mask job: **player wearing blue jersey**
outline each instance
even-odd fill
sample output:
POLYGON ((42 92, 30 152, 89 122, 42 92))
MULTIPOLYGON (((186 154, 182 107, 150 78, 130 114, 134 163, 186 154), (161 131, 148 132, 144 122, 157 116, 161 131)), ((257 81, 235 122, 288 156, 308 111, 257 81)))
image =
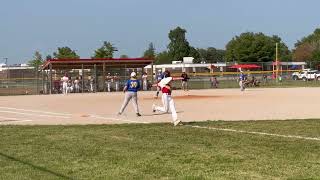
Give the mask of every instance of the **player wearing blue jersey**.
POLYGON ((137 91, 138 91, 140 87, 140 83, 139 80, 136 79, 136 73, 134 72, 132 72, 130 76, 132 77, 127 81, 125 86, 123 90, 123 91, 125 94, 125 98, 122 106, 118 114, 119 115, 121 115, 129 102, 132 98, 133 101, 132 102, 134 106, 135 110, 137 116, 141 116, 140 112, 139 114, 138 102, 137 91))
POLYGON ((241 71, 239 79, 239 82, 240 90, 243 91, 245 90, 245 80, 246 78, 243 72, 241 71))

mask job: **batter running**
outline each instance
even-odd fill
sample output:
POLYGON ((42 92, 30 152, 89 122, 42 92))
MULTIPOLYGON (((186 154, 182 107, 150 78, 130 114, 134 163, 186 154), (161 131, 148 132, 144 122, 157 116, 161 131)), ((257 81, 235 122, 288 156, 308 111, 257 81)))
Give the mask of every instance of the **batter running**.
MULTIPOLYGON (((168 113, 170 109, 171 112, 174 126, 178 126, 177 125, 182 122, 179 120, 178 119, 176 111, 175 106, 173 99, 171 95, 172 89, 170 84, 172 80, 177 80, 170 77, 170 72, 168 76, 168 77, 165 78, 161 80, 158 84, 159 87, 161 87, 162 95, 162 101, 163 105, 162 107, 160 106, 153 105, 152 108, 153 112, 159 111, 160 112, 168 113)), ((177 78, 180 79, 182 78, 177 78)))
POLYGON ((140 87, 139 79, 138 81, 136 78, 136 73, 134 72, 132 72, 130 76, 132 77, 127 81, 125 86, 123 90, 123 91, 125 94, 125 98, 122 106, 119 112, 118 111, 118 115, 121 115, 126 107, 130 100, 134 100, 132 102, 137 116, 141 116, 140 112, 139 114, 138 101, 137 92, 140 87))

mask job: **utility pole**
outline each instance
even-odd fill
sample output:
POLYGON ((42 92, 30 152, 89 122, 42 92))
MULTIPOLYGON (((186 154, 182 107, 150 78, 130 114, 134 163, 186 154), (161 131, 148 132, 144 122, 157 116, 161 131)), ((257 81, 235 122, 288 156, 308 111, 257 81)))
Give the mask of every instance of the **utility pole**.
POLYGON ((279 67, 278 54, 278 43, 276 43, 276 81, 278 82, 279 71, 279 67))

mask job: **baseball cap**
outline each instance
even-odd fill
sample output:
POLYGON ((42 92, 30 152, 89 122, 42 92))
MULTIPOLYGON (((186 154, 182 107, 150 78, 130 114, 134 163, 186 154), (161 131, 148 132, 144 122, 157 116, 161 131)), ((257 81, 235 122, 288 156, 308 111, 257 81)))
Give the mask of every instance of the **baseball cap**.
POLYGON ((137 76, 136 75, 135 71, 134 73, 133 71, 130 76, 133 77, 137 76))

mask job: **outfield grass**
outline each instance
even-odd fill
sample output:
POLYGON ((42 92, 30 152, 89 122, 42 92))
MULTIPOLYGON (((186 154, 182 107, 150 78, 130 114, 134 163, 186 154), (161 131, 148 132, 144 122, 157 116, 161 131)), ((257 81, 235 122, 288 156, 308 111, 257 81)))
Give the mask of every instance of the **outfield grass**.
POLYGON ((289 179, 320 178, 320 141, 260 135, 193 128, 191 124, 206 127, 227 128, 239 130, 273 133, 287 135, 296 135, 308 137, 320 137, 320 120, 292 120, 288 121, 209 122, 197 123, 190 123, 186 126, 173 127, 169 124, 135 124, 113 125, 63 126, 0 126, 1 137, 0 142, 0 179, 289 179))

